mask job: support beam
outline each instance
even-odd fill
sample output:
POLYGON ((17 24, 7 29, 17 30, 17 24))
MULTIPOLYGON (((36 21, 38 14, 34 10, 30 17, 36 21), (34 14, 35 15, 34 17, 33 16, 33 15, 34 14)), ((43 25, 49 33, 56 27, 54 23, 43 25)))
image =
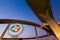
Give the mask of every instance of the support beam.
POLYGON ((39 19, 40 20, 44 23, 47 23, 50 27, 53 32, 56 36, 58 40, 60 40, 60 27, 59 26, 55 21, 52 14, 50 4, 50 0, 37 0, 39 1, 35 0, 26 0, 26 1, 29 5, 30 7, 34 12, 39 19))

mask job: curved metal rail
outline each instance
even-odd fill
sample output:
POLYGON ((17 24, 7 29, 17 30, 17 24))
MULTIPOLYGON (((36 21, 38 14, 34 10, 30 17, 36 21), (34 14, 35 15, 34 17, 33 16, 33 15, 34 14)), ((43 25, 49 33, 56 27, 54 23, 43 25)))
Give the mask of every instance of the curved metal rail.
MULTIPOLYGON (((7 24, 8 22, 8 25, 4 31, 1 36, 1 38, 3 38, 6 32, 10 25, 11 24, 17 23, 22 24, 30 25, 36 27, 38 27, 50 33, 50 35, 53 35, 53 33, 51 33, 51 31, 43 26, 42 26, 39 24, 32 22, 23 20, 19 20, 11 19, 0 19, 0 24, 7 24)), ((49 35, 45 35, 43 36, 40 37, 40 35, 38 38, 44 37, 49 35)), ((35 38, 34 36, 32 39, 35 38)), ((58 24, 60 25, 59 22, 58 24)), ((46 24, 45 23, 45 25, 46 25, 46 24)), ((24 37, 24 39, 25 39, 25 38, 24 37)), ((29 39, 29 38, 28 37, 28 39, 29 39)))

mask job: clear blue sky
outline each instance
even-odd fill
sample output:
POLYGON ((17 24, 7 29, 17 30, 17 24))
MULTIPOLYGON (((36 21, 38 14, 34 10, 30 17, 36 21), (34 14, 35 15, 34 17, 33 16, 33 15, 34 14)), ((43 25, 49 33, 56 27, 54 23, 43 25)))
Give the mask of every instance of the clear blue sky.
POLYGON ((59 21, 60 23, 60 0, 51 0, 51 6, 52 12, 56 21, 58 22, 59 21))
MULTIPOLYGON (((36 22, 36 20, 38 24, 39 22, 39 21, 36 17, 32 11, 26 3, 25 0, 0 0, 0 19, 3 18, 3 19, 8 18, 6 19, 10 18, 8 19, 14 19, 27 20, 36 22)), ((56 21, 60 21, 60 17, 59 19, 60 15, 60 8, 58 7, 60 7, 59 3, 60 5, 60 0, 51 0, 51 5, 53 14, 56 20, 56 21)))

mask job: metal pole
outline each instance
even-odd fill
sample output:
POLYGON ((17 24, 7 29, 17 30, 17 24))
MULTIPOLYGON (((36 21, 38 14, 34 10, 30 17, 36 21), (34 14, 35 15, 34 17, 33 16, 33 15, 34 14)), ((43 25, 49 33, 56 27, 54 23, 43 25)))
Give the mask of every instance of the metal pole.
POLYGON ((36 35, 36 39, 39 40, 38 37, 38 35, 36 27, 34 27, 36 35))
MULTIPOLYGON (((36 35, 36 39, 39 40, 37 31, 36 27, 34 27, 36 35)), ((39 39, 42 40, 42 38, 39 39)))

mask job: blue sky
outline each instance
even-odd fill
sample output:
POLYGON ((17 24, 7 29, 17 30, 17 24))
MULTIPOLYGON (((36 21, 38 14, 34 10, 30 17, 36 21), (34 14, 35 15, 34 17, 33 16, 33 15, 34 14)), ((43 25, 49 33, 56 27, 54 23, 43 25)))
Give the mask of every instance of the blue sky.
POLYGON ((56 21, 58 22, 59 21, 60 23, 60 0, 51 0, 51 6, 52 12, 56 21))
MULTIPOLYGON (((33 12, 30 8, 25 1, 26 0, 0 0, 0 20, 1 18, 6 19, 4 18, 11 19, 15 19, 26 20, 34 22, 38 21, 36 22, 39 23, 40 22, 36 16, 35 16, 33 12)), ((51 4, 52 12, 54 16, 54 19, 55 17, 56 21, 60 21, 60 17, 59 19, 60 15, 60 8, 58 7, 60 7, 59 3, 60 5, 60 0, 51 0, 51 4)))

